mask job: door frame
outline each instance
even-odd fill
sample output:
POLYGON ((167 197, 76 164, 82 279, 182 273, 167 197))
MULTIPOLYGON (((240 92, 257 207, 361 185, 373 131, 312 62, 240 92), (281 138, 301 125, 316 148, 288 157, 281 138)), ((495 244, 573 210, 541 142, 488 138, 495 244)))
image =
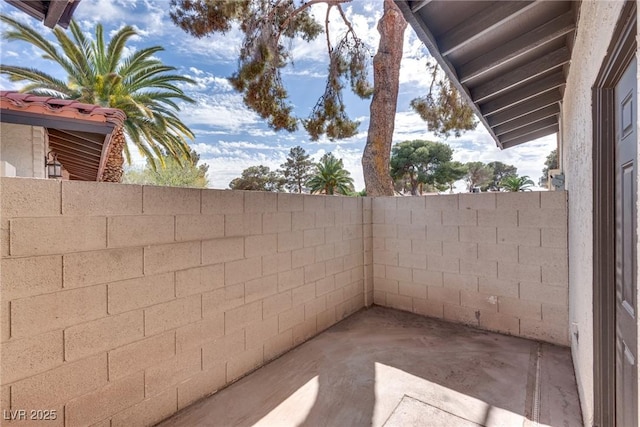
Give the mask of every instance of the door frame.
POLYGON ((615 426, 616 420, 616 383, 616 352, 615 347, 616 327, 616 270, 615 247, 616 225, 615 208, 616 204, 615 181, 615 113, 614 88, 636 53, 637 17, 636 1, 626 1, 617 23, 611 42, 592 90, 593 138, 593 316, 594 418, 593 425, 600 427, 615 426))

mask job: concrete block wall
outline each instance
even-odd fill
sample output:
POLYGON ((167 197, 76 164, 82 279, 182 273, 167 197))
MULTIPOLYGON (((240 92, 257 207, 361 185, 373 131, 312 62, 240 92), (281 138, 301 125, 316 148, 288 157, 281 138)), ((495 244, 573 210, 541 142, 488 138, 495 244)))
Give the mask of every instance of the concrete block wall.
POLYGON ((484 329, 565 345, 569 345, 568 299, 567 192, 526 192, 522 193, 495 193, 383 198, 373 198, 372 233, 374 288, 374 303, 445 320, 467 324, 484 329))
MULTIPOLYGON (((369 299, 373 296, 372 266, 364 268, 365 259, 374 255, 364 244, 373 240, 370 223, 363 227, 366 212, 371 216, 371 199, 155 187, 12 178, 0 180, 1 218, 0 313, 0 408, 14 414, 21 410, 55 410, 56 419, 40 423, 49 426, 131 426, 152 424, 233 381, 365 306, 365 275, 369 299)), ((14 425, 28 425, 16 420, 14 425)))

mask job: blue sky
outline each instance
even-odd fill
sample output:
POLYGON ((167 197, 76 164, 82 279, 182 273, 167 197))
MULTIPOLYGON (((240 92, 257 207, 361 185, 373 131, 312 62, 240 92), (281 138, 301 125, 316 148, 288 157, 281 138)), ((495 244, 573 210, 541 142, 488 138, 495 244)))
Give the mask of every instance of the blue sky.
MULTIPOLYGON (((177 67, 180 74, 193 78, 198 84, 184 86, 186 93, 197 100, 196 104, 183 104, 179 116, 197 135, 192 145, 200 154, 203 162, 209 164, 209 182, 213 188, 224 188, 247 167, 262 164, 274 169, 283 163, 290 148, 299 144, 316 159, 329 150, 341 157, 354 178, 357 190, 364 187, 360 161, 368 129, 369 103, 345 92, 348 115, 361 121, 358 134, 350 139, 332 142, 327 139, 312 142, 303 130, 294 133, 272 132, 262 119, 243 105, 241 95, 235 92, 226 79, 235 71, 241 38, 240 32, 233 30, 227 34, 200 39, 193 38, 174 25, 168 16, 169 0, 82 0, 76 10, 75 17, 88 34, 92 34, 96 22, 102 23, 107 34, 125 25, 133 25, 141 33, 127 47, 132 50, 161 44, 166 50, 158 55, 166 64, 177 67)), ((425 74, 428 53, 409 25, 405 34, 404 53, 401 66, 400 89, 394 137, 394 143, 412 139, 423 139, 447 142, 454 150, 454 159, 462 161, 501 161, 516 166, 520 175, 529 175, 537 183, 547 155, 556 145, 555 134, 502 152, 498 149, 486 130, 481 126, 459 138, 439 139, 427 131, 425 123, 408 107, 412 98, 426 93, 428 83, 425 74)), ((323 35, 309 44, 299 39, 292 42, 294 65, 284 71, 283 78, 297 117, 307 117, 324 89, 327 63, 326 43, 323 35)), ((344 8, 360 38, 366 42, 374 54, 378 43, 376 25, 382 10, 382 0, 354 0, 344 8)), ((39 58, 30 47, 18 42, 7 42, 2 40, 0 57, 2 64, 25 65, 23 58, 29 58, 29 65, 57 74, 51 64, 39 58)), ((45 35, 48 29, 4 2, 0 2, 0 11, 37 27, 45 35)), ((331 20, 334 38, 343 30, 337 13, 331 20)), ((326 5, 314 5, 311 12, 323 22, 326 5)), ((0 76, 0 86, 4 91, 21 87, 0 76)), ((144 164, 143 159, 132 150, 134 166, 144 164)))

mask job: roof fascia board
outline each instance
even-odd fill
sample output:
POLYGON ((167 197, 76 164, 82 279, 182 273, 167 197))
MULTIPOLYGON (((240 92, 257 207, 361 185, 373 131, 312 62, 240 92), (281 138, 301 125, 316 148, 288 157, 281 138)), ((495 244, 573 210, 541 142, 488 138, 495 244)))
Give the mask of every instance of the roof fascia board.
POLYGON ((108 158, 109 150, 112 143, 112 134, 107 134, 105 138, 104 142, 102 146, 102 151, 96 179, 97 181, 101 181, 108 158))
POLYGON ((83 121, 66 118, 57 118, 40 114, 31 113, 6 109, 2 109, 0 116, 0 121, 4 123, 10 123, 35 126, 41 126, 47 128, 52 128, 102 134, 110 134, 116 125, 108 122, 101 122, 83 121))

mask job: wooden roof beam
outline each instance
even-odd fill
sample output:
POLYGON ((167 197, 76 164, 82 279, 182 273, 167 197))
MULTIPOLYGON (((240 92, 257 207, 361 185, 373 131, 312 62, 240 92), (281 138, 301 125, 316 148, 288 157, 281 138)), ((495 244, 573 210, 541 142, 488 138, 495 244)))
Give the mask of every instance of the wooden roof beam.
POLYGON ((439 37, 439 46, 443 56, 447 56, 474 40, 479 38, 534 6, 536 2, 528 0, 529 1, 501 2, 497 2, 476 15, 461 23, 439 37))
POLYGON ((555 123, 555 125, 548 127, 515 139, 509 141, 502 144, 505 149, 509 148, 546 136, 559 132, 559 125, 555 123))
POLYGON ((411 6, 411 10, 414 14, 415 13, 431 2, 433 0, 417 0, 413 2, 411 6))
POLYGON ((504 134, 499 137, 503 143, 519 138, 549 127, 558 124, 557 117, 553 116, 536 122, 534 122, 515 130, 504 134))
POLYGON ((494 68, 523 55, 545 44, 569 33, 575 29, 575 25, 573 13, 570 11, 538 27, 533 30, 506 43, 487 53, 460 66, 458 72, 458 76, 461 83, 465 83, 474 78, 494 68))
POLYGON ((50 28, 53 28, 57 25, 65 11, 69 3, 68 0, 51 0, 48 4, 48 9, 45 16, 44 21, 44 25, 50 28))
POLYGON ((9 0, 4 0, 8 3, 21 10, 31 16, 39 20, 43 20, 45 16, 46 12, 44 8, 44 4, 40 1, 9 0))
POLYGON ((559 90, 553 90, 530 99, 526 102, 495 114, 487 118, 488 122, 492 129, 500 125, 525 116, 543 108, 556 104, 563 98, 559 90))
POLYGON ((512 91, 500 97, 480 105, 480 109, 483 115, 488 116, 497 113, 514 105, 519 104, 542 93, 555 89, 565 84, 564 72, 560 71, 533 82, 521 88, 512 91))
POLYGON ((552 70, 569 62, 571 54, 567 47, 563 47, 542 57, 532 62, 517 68, 510 72, 484 84, 470 90, 471 95, 475 102, 480 103, 488 98, 498 95, 503 92, 513 88, 542 75, 552 70))
POLYGON ((525 126, 529 124, 549 117, 556 116, 560 113, 560 109, 558 103, 556 103, 515 119, 493 128, 495 134, 499 136, 525 126))
POLYGON ((58 160, 64 165, 74 165, 78 167, 81 167, 95 174, 97 171, 98 161, 87 161, 77 157, 65 154, 58 156, 58 160))
POLYGON ((96 133, 96 137, 102 137, 99 141, 61 132, 59 133, 52 129, 48 129, 48 133, 51 140, 63 141, 67 143, 68 145, 84 149, 88 152, 93 152, 98 156, 100 156, 102 149, 102 145, 104 141, 104 136, 96 133))
POLYGON ((61 158, 59 157, 58 159, 63 166, 70 174, 74 174, 79 176, 83 176, 86 180, 97 181, 97 166, 92 165, 90 166, 80 164, 70 161, 70 159, 61 158))
POLYGON ((84 158, 89 159, 96 160, 94 161, 99 162, 101 158, 100 155, 96 155, 95 153, 90 153, 84 150, 61 143, 58 141, 54 142, 50 141, 50 148, 59 155, 65 153, 70 155, 81 156, 84 158))

